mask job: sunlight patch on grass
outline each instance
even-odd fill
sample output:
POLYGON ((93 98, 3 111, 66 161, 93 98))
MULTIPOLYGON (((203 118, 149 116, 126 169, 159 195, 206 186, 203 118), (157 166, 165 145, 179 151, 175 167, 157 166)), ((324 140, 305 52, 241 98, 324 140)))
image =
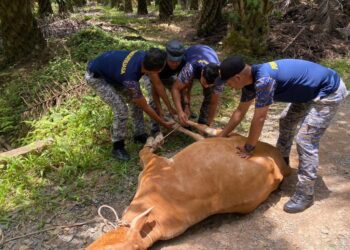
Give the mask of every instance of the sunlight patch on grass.
POLYGON ((158 25, 160 26, 158 27, 160 27, 168 32, 180 33, 182 31, 182 27, 179 26, 175 24, 168 24, 162 23, 158 25))

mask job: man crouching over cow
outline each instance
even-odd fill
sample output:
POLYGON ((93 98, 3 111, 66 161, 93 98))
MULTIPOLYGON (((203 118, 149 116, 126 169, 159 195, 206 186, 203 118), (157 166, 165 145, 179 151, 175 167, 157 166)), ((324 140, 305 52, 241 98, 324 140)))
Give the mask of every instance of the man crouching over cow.
POLYGON ((267 63, 248 66, 240 56, 232 56, 224 60, 220 66, 221 79, 226 82, 229 87, 236 89, 242 89, 241 100, 237 108, 233 113, 229 122, 219 136, 226 137, 241 121, 255 99, 255 109, 248 137, 244 147, 238 147, 237 153, 243 158, 249 158, 253 153, 261 133, 270 105, 275 101, 291 103, 282 113, 280 120, 280 131, 277 146, 285 160, 289 165, 289 156, 294 136, 296 132, 298 123, 300 123, 300 128, 296 136, 296 141, 299 158, 298 182, 295 193, 284 206, 285 211, 291 213, 302 212, 313 204, 314 198, 314 184, 317 177, 317 169, 319 162, 318 152, 320 139, 326 130, 335 114, 339 105, 348 94, 345 84, 335 71, 312 62, 294 59, 287 59, 274 61, 267 63))
POLYGON ((151 118, 166 128, 171 128, 173 124, 166 121, 155 112, 147 103, 145 98, 142 93, 139 81, 144 74, 159 73, 165 65, 166 53, 156 48, 152 48, 147 51, 138 51, 118 50, 105 52, 89 63, 85 77, 88 84, 93 88, 106 104, 112 108, 114 114, 114 118, 111 131, 113 147, 112 152, 112 157, 125 161, 130 160, 130 155, 125 149, 125 140, 127 133, 128 105, 131 106, 132 110, 135 130, 134 135, 134 142, 139 143, 145 143, 148 136, 145 131, 143 111, 151 118))

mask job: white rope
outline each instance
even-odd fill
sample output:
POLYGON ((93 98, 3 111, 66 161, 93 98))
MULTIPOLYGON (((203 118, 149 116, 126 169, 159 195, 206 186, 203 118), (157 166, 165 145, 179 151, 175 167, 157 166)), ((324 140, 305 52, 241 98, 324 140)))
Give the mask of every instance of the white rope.
POLYGON ((106 205, 101 205, 98 210, 98 214, 103 220, 106 225, 111 225, 114 229, 120 226, 127 226, 130 224, 120 219, 115 209, 110 206, 106 205), (115 217, 115 223, 107 219, 103 216, 101 212, 103 208, 107 208, 112 211, 115 217))
POLYGON ((163 137, 163 140, 166 138, 178 129, 181 125, 180 124, 176 124, 174 128, 172 129, 174 130, 172 130, 167 134, 163 137))
MULTIPOLYGON (((106 225, 110 225, 115 229, 119 227, 120 226, 130 226, 130 224, 120 219, 115 209, 110 206, 106 205, 101 205, 98 210, 98 214, 103 220, 106 225), (103 208, 107 208, 112 211, 115 216, 116 222, 117 223, 114 223, 104 217, 101 213, 101 211, 103 208)), ((141 230, 149 240, 150 240, 152 244, 154 241, 151 236, 142 230, 141 230)), ((157 227, 157 229, 159 233, 159 229, 157 227)))

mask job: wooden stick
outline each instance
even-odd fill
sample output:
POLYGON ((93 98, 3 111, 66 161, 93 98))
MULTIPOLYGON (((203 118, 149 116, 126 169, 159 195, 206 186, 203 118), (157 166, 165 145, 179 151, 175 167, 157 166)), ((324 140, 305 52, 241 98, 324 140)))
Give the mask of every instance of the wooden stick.
POLYGON ((292 40, 282 51, 284 53, 286 50, 297 38, 305 29, 305 25, 292 40))

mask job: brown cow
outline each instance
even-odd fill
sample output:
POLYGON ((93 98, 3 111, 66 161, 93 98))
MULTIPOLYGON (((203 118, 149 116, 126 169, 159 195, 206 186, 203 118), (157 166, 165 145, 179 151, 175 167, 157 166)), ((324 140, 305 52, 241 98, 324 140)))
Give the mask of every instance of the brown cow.
POLYGON ((248 159, 243 159, 236 155, 236 147, 245 143, 246 138, 236 134, 226 138, 212 138, 201 140, 190 145, 169 159, 154 154, 151 147, 146 146, 139 152, 143 169, 139 177, 138 187, 134 198, 129 206, 125 211, 122 220, 129 225, 124 225, 107 233, 90 245, 87 250, 105 249, 114 250, 125 250, 148 249, 155 241, 170 239, 182 233, 191 226, 213 214, 226 213, 248 213, 252 211, 265 201, 271 192, 275 190, 281 182, 284 176, 288 175, 290 170, 283 160, 277 149, 268 144, 259 142, 252 157, 248 159))

